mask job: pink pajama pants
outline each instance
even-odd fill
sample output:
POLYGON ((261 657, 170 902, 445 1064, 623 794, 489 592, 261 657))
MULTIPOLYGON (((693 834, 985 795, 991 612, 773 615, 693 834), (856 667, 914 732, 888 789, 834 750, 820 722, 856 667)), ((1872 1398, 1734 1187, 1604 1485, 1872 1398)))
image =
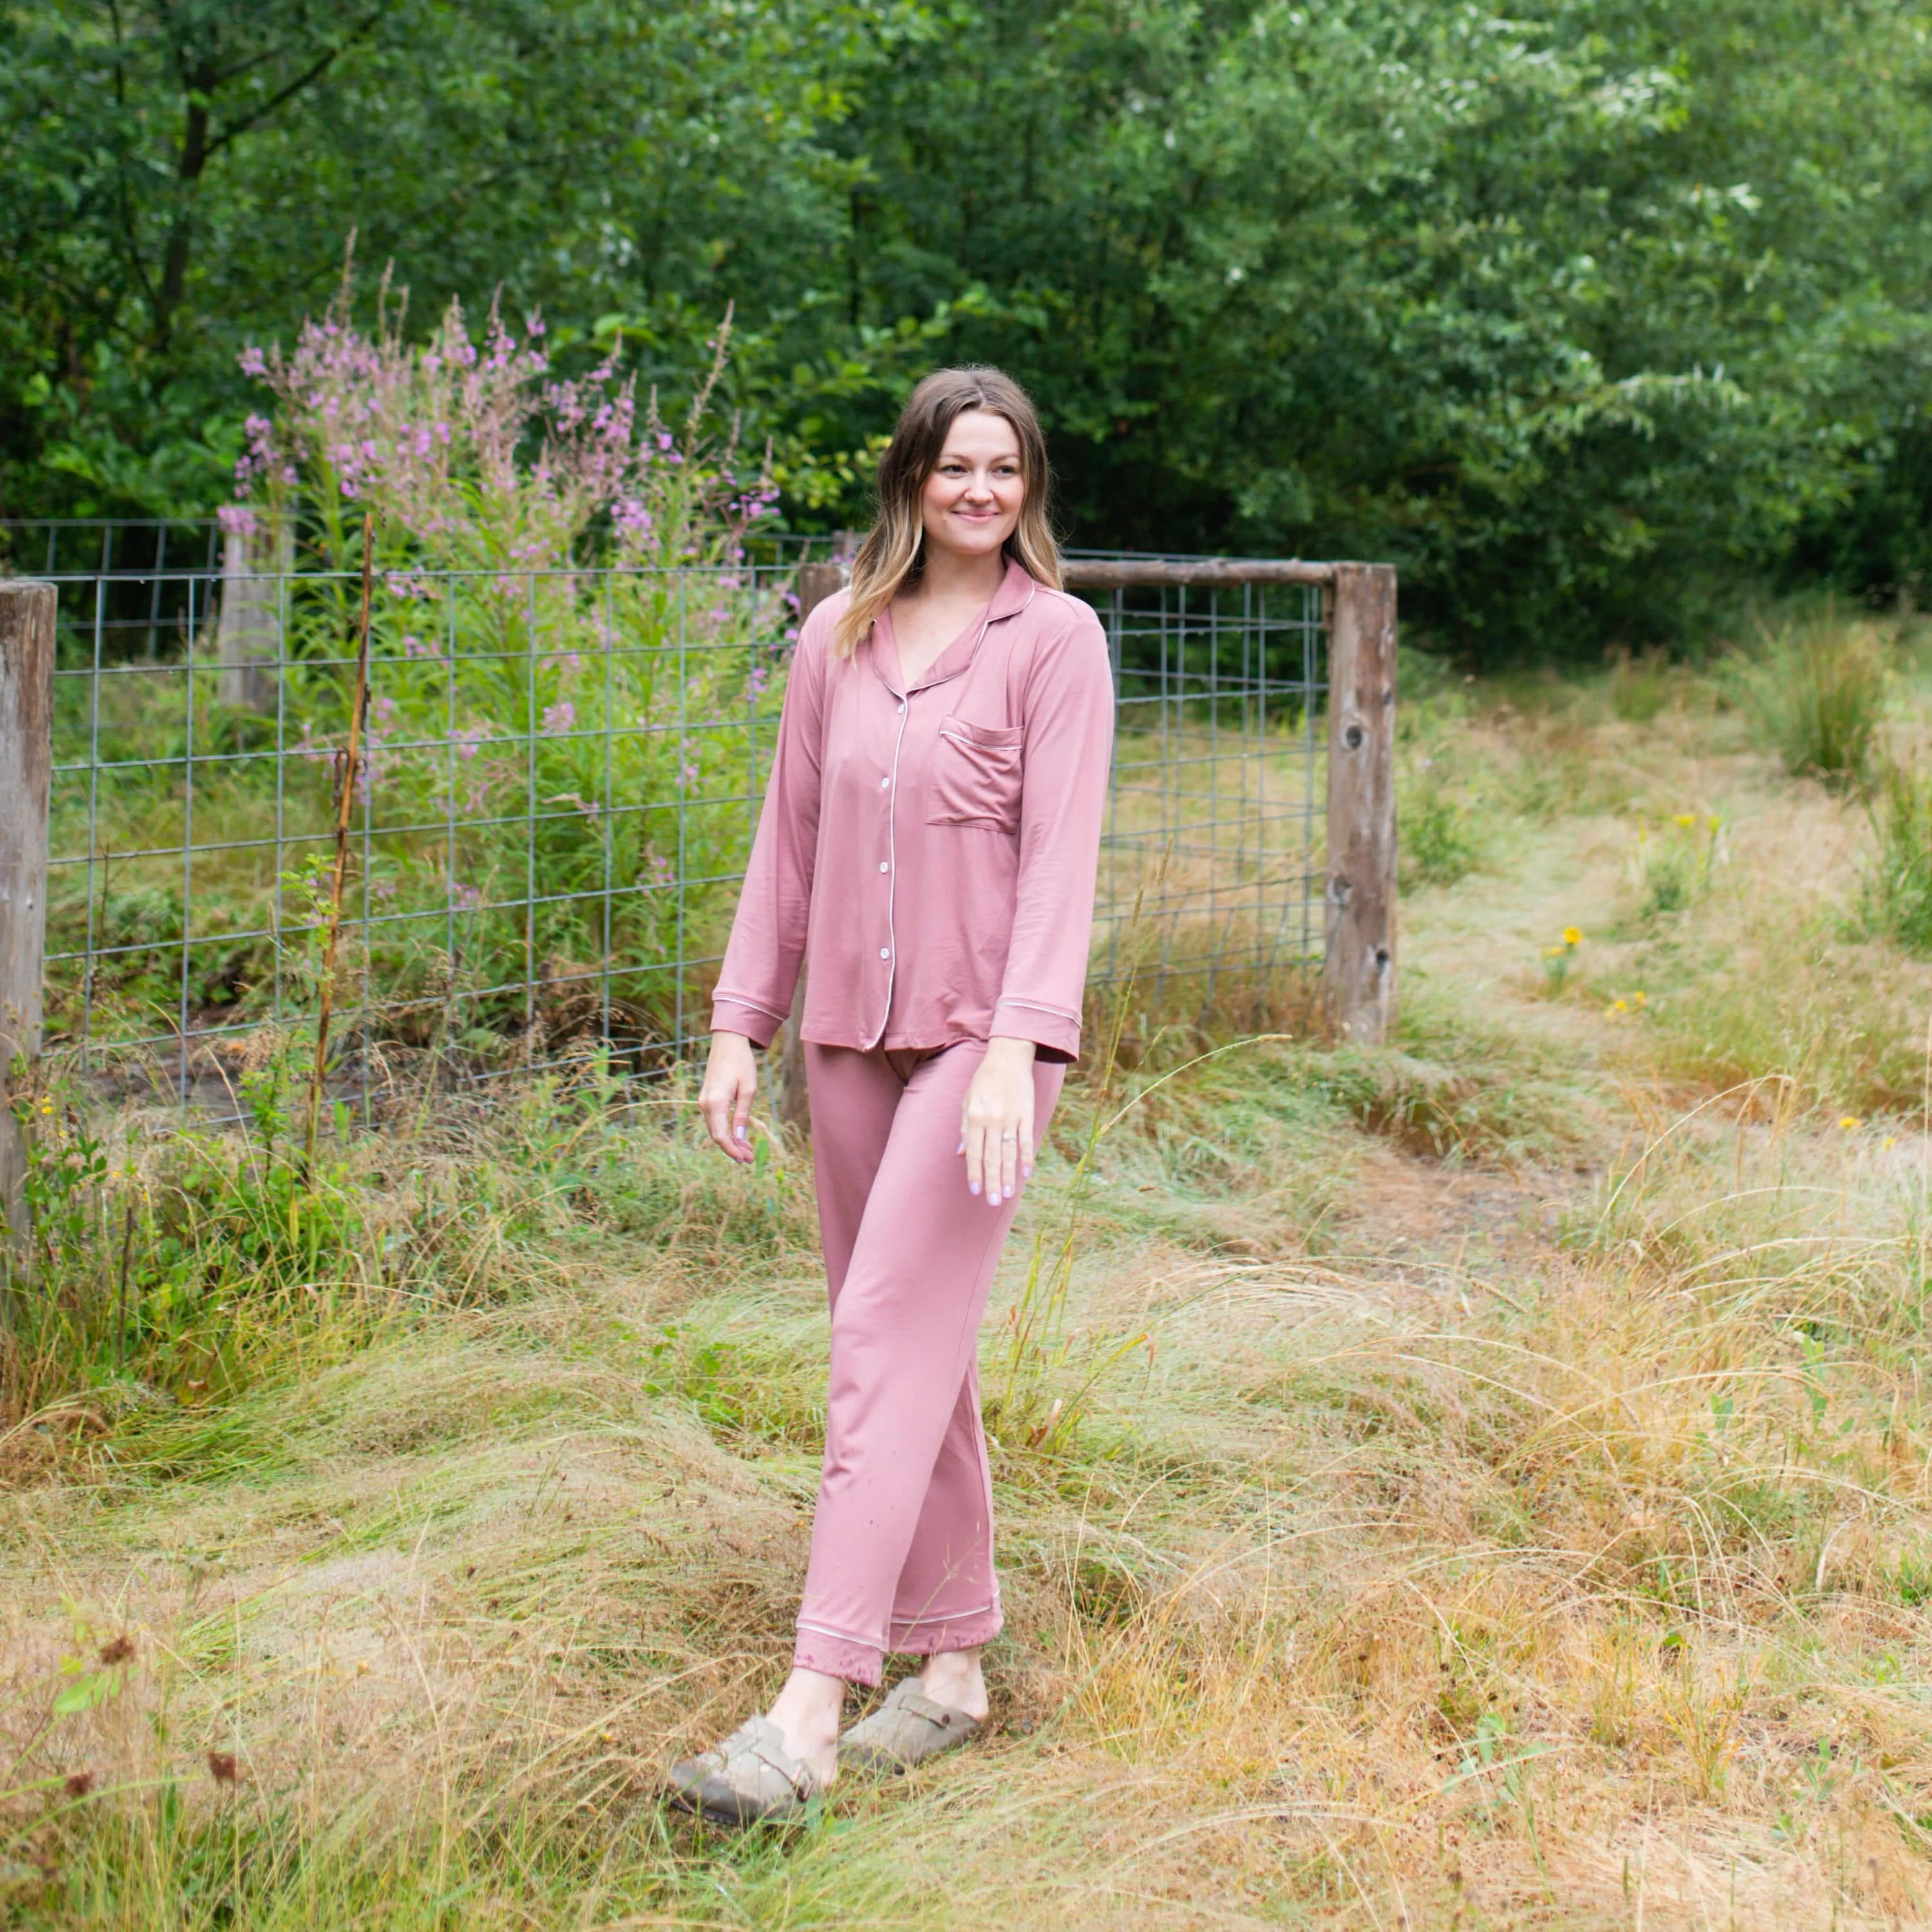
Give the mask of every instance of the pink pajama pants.
MULTIPOLYGON (((970 1041, 930 1052, 806 1046, 819 1213, 831 1303, 830 1375, 825 1454, 794 1660, 797 1665, 868 1685, 878 1684, 886 1652, 926 1654, 984 1644, 1002 1624, 992 1557, 991 1480, 978 1404, 976 1333, 1016 1205, 969 1194, 958 1148, 964 1095, 986 1048, 970 1041)), ((1058 1064, 1035 1065, 1036 1142, 1042 1137, 1064 1073, 1058 1064)))

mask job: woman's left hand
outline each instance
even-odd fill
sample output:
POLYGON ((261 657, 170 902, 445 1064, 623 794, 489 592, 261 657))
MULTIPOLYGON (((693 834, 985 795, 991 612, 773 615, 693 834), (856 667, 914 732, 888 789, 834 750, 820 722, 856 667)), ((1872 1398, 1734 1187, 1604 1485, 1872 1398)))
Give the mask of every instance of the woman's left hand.
POLYGON ((1034 1091, 1033 1072, 1036 1048, 1032 1041, 997 1036, 989 1040, 984 1058, 968 1088, 963 1111, 960 1151, 964 1156, 968 1190, 995 1206, 1016 1196, 1021 1181, 1030 1174, 1034 1162, 1034 1091))

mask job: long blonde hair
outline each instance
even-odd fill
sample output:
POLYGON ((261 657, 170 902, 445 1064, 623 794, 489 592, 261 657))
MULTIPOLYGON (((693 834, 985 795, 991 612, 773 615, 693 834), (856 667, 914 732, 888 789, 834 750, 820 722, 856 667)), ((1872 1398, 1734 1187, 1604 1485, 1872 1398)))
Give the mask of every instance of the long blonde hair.
POLYGON ((935 371, 918 384, 906 404, 880 463, 877 482, 878 515, 854 560, 850 598, 829 640, 831 656, 844 658, 854 654, 878 616, 902 589, 919 580, 924 560, 922 490, 944 453, 946 438, 956 418, 970 410, 982 410, 1001 416, 1012 425, 1020 445, 1024 493, 1018 524, 1003 547, 1036 581, 1056 590, 1061 586, 1060 563, 1048 513, 1051 480, 1043 434, 1031 402, 1020 386, 996 368, 974 365, 935 371))

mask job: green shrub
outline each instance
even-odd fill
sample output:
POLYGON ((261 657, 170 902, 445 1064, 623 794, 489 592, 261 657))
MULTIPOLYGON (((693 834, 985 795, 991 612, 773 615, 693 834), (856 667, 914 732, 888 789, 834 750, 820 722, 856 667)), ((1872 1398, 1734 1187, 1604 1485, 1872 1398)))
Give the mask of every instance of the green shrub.
POLYGON ((310 1166, 291 1125, 296 1088, 285 1052, 243 1078, 242 1099, 255 1121, 255 1137, 193 1129, 169 1135, 137 1156, 129 1146, 110 1147, 107 1128, 65 1094, 32 1091, 16 1100, 28 1159, 22 1247, 7 1288, 7 1348, 0 1360, 0 1414, 17 1415, 76 1389, 118 1393, 114 1401, 199 1408, 248 1387, 266 1364, 311 1354, 325 1335, 346 1335, 370 1310, 370 1292, 400 1286, 411 1270, 408 1244, 380 1230, 373 1198, 341 1162, 310 1166))

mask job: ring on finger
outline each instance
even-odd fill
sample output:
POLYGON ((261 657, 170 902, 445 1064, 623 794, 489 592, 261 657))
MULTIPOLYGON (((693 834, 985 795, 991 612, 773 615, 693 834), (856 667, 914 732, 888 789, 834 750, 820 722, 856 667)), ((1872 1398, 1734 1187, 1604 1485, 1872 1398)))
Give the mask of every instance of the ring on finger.
POLYGON ((1000 1136, 1002 1142, 1016 1142, 1018 1138, 1017 1130, 1010 1130, 1003 1132, 1000 1136))

